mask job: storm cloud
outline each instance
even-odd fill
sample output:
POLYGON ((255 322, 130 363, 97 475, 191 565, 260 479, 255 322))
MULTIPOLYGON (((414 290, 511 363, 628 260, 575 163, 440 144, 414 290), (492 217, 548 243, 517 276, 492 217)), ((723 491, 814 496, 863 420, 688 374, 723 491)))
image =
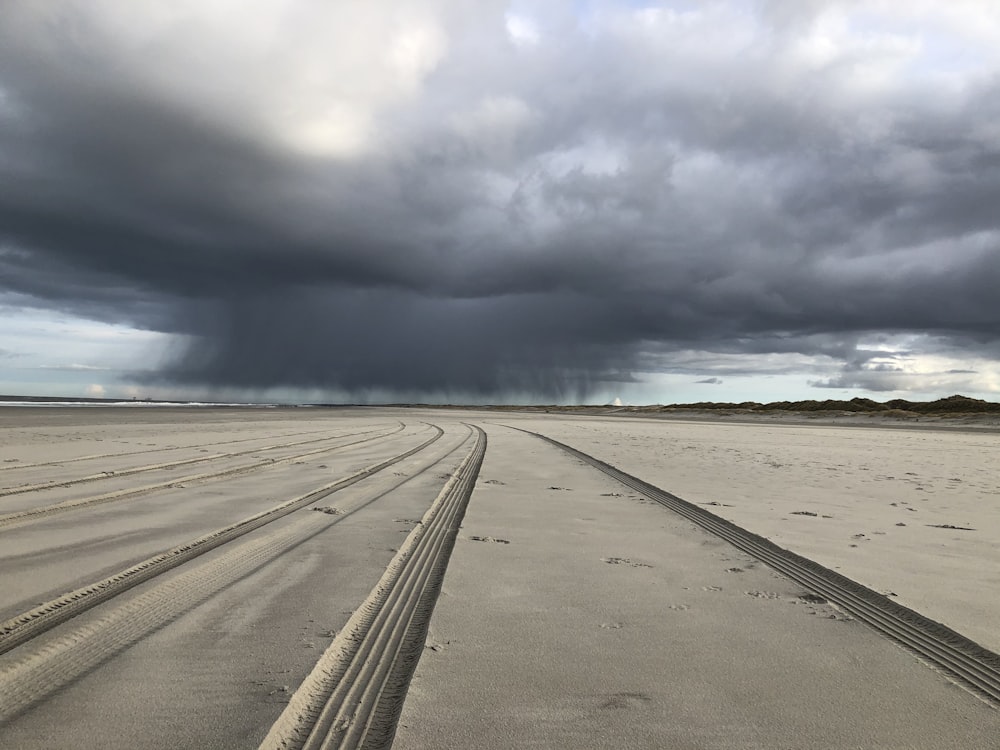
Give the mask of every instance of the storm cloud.
POLYGON ((1000 13, 994 3, 728 2, 473 4, 443 1, 346 3, 268 0, 243 13, 222 2, 131 3, 126 0, 9 0, 0 7, 0 289, 25 304, 174 335, 181 344, 146 381, 250 389, 282 387, 492 398, 512 393, 572 401, 656 371, 691 373, 712 384, 718 376, 794 369, 804 360, 813 386, 874 390, 918 389, 997 372, 1000 342, 1000 13))

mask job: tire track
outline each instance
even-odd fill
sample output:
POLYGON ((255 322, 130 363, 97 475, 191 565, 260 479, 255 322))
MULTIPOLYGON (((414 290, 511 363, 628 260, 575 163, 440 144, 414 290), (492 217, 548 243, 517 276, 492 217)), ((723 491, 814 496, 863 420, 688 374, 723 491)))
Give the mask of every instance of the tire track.
POLYGON ((1000 656, 942 624, 928 618, 812 560, 805 558, 704 509, 622 471, 607 463, 540 433, 510 427, 539 438, 594 467, 625 485, 684 517, 828 600, 937 668, 958 683, 994 706, 1000 706, 1000 656))
MULTIPOLYGON (((0 623, 0 654, 6 653, 78 615, 129 590, 134 587, 328 496, 340 490, 357 483, 424 450, 442 437, 443 430, 431 424, 437 434, 414 448, 284 502, 267 510, 162 552, 99 581, 83 586, 0 623)), ((337 522, 364 506, 360 506, 337 517, 337 522)), ((395 485, 394 489, 413 477, 408 477, 395 485)), ((383 492, 373 499, 378 499, 387 493, 383 492)))
MULTIPOLYGON (((241 443, 265 439, 261 437, 254 437, 197 444, 186 446, 175 446, 117 453, 94 454, 58 460, 40 462, 4 464, 0 465, 0 472, 49 466, 55 466, 92 460, 118 458, 154 453, 162 453, 170 451, 187 450, 241 443)), ((285 438, 327 432, 326 430, 313 430, 288 433, 279 437, 285 438)))
POLYGON ((220 453, 143 466, 111 471, 106 471, 71 479, 57 480, 0 489, 0 497, 4 497, 55 488, 60 488, 107 479, 124 477, 146 472, 173 468, 216 460, 236 457, 327 441, 368 434, 377 430, 364 431, 286 443, 275 444, 247 450, 225 453, 220 453))
POLYGON ((68 500, 61 503, 18 511, 0 515, 0 529, 13 524, 35 520, 61 513, 136 496, 177 485, 233 476, 296 461, 303 458, 330 452, 393 436, 406 429, 402 426, 392 432, 385 433, 339 445, 324 447, 296 455, 259 461, 223 470, 179 477, 145 486, 121 489, 87 497, 68 500))
POLYGON ((475 426, 476 436, 472 449, 387 568, 379 582, 324 653, 259 747, 263 750, 311 750, 337 748, 384 748, 391 744, 406 691, 422 650, 430 618, 459 527, 467 506, 486 450, 486 434, 475 426))

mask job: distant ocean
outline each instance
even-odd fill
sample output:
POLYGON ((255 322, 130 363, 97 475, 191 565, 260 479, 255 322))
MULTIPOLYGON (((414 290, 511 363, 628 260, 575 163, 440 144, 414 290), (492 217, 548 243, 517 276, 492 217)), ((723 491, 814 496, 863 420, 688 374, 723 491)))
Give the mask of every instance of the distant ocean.
POLYGON ((0 407, 40 407, 44 408, 83 407, 119 407, 142 408, 169 407, 239 407, 262 408, 276 408, 277 404, 216 403, 212 402, 118 401, 71 401, 13 400, 0 400, 0 407))

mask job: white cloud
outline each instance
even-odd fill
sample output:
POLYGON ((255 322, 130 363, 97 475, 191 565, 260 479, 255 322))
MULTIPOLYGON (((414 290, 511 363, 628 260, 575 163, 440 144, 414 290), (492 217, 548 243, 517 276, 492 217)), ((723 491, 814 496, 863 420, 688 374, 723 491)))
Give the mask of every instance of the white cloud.
POLYGON ((538 28, 535 22, 531 19, 525 16, 508 12, 506 15, 506 30, 513 42, 520 45, 535 45, 542 39, 538 28))
POLYGON ((358 3, 289 3, 282 0, 262 0, 250 6, 230 0, 175 0, 169 3, 137 3, 130 0, 53 0, 43 15, 30 7, 7 9, 4 22, 14 25, 40 65, 61 65, 80 77, 110 73, 132 79, 130 84, 145 95, 171 101, 223 127, 243 129, 248 136, 269 138, 278 144, 317 156, 356 156, 379 143, 379 117, 392 105, 418 93, 424 79, 447 52, 447 3, 431 1, 402 4, 381 0, 358 3), (85 33, 61 38, 51 33, 51 23, 86 29, 85 33), (75 47, 78 38, 91 40, 87 47, 75 47), (145 58, 155 59, 155 64, 135 64, 145 58), (80 56, 89 62, 79 66, 80 56))

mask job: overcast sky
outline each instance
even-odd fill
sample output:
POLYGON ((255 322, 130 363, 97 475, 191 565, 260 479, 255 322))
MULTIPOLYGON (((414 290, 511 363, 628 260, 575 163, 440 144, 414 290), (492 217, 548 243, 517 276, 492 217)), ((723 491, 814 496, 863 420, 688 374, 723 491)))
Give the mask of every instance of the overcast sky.
POLYGON ((345 400, 676 402, 796 398, 936 398, 957 392, 1000 401, 1000 4, 992 0, 707 0, 703 2, 384 0, 4 0, 0 5, 0 391, 31 394, 345 400))

